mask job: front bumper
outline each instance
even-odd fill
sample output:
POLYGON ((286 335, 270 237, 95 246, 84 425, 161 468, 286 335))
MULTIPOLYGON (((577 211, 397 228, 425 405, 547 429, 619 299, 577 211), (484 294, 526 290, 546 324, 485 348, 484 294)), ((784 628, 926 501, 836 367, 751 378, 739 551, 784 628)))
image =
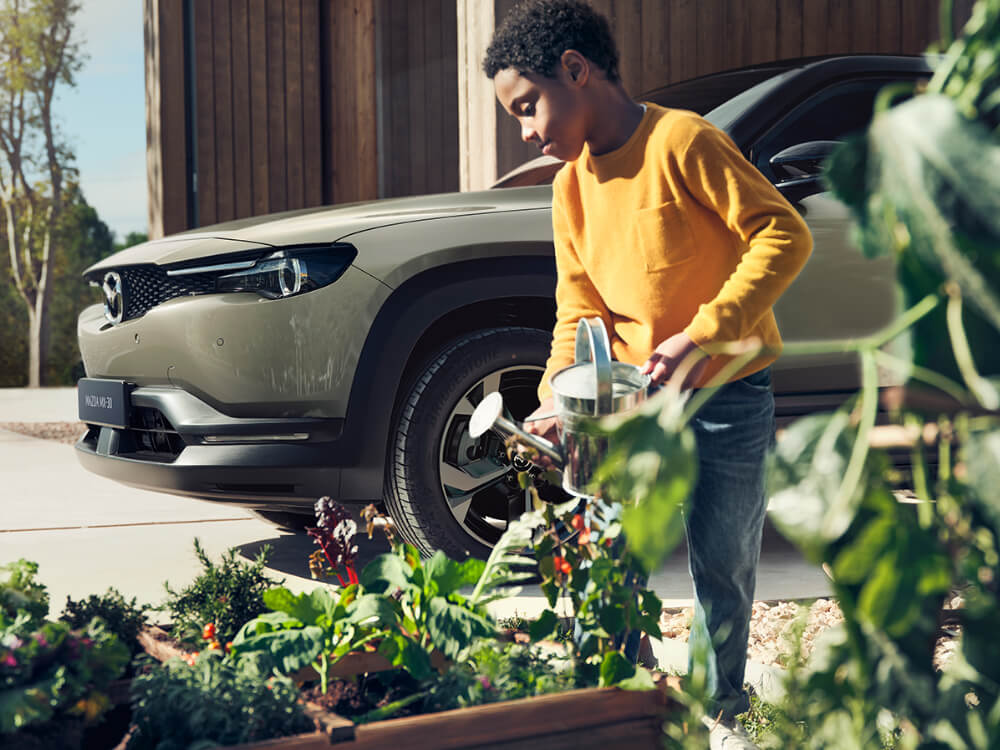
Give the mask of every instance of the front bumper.
POLYGON ((236 418, 225 415, 183 389, 149 385, 131 390, 128 428, 92 425, 76 445, 78 461, 89 471, 138 488, 236 504, 254 508, 302 510, 309 513, 315 499, 326 494, 339 499, 343 451, 339 439, 343 429, 344 419, 292 418, 236 418))

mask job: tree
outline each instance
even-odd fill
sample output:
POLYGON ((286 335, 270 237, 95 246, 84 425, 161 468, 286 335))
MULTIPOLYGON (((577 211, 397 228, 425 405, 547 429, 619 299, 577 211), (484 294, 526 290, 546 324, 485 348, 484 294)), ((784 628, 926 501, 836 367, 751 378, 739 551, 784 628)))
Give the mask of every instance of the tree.
POLYGON ((53 110, 55 92, 59 85, 73 86, 83 60, 79 43, 74 37, 74 17, 80 6, 72 0, 0 0, 0 191, 0 228, 7 247, 12 281, 28 318, 28 386, 41 386, 46 373, 54 261, 53 240, 65 209, 64 193, 67 178, 72 175, 73 154, 57 133, 53 110))

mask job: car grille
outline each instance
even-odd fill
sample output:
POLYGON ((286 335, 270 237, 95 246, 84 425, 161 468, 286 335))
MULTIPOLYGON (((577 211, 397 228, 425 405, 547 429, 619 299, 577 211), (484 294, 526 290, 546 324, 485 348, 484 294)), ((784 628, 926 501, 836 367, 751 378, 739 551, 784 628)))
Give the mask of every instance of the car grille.
POLYGON ((182 276, 168 276, 164 270, 155 266, 134 266, 118 270, 122 278, 125 302, 124 321, 141 317, 154 307, 164 302, 177 297, 210 293, 215 291, 215 274, 186 274, 182 276))

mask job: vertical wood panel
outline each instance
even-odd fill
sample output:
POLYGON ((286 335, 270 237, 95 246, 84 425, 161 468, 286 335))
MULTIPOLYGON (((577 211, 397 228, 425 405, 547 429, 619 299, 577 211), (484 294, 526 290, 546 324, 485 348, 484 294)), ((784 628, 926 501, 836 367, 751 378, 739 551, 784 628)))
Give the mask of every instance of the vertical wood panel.
POLYGON ((777 15, 777 59, 784 59, 795 58, 803 56, 803 21, 802 0, 778 0, 777 15))
POLYGON ((287 208, 286 153, 285 149, 286 133, 285 51, 284 46, 284 4, 277 0, 266 0, 266 43, 268 65, 267 78, 268 100, 268 140, 269 180, 268 191, 270 211, 280 211, 287 208))
POLYGON ((728 55, 735 42, 738 46, 739 41, 732 39, 725 7, 727 0, 698 0, 696 19, 696 65, 695 74, 700 74, 705 71, 717 71, 727 67, 728 55))
POLYGON ((204 2, 194 4, 194 54, 196 101, 196 117, 195 130, 197 141, 197 200, 199 225, 211 224, 217 220, 216 198, 215 147, 214 80, 212 68, 214 40, 212 17, 212 4, 204 2))
POLYGON ((253 0, 248 7, 249 43, 250 52, 248 64, 250 88, 250 124, 251 156, 252 212, 256 215, 267 214, 271 208, 269 195, 270 177, 268 68, 267 21, 266 6, 259 0, 253 0))
POLYGON ((302 34, 301 11, 302 0, 285 0, 285 43, 286 139, 285 143, 286 163, 287 206, 292 207, 302 207, 304 199, 304 180, 302 54, 301 38, 302 34))
POLYGON ((851 8, 849 0, 829 0, 826 52, 830 54, 851 52, 853 44, 853 27, 857 25, 858 19, 850 18, 851 8))
POLYGON ((641 10, 642 16, 640 27, 639 45, 642 51, 642 61, 643 65, 638 93, 651 90, 665 81, 669 73, 669 56, 668 52, 670 35, 669 18, 669 9, 663 0, 644 0, 641 10))
POLYGON ((879 51, 897 53, 902 50, 901 35, 901 8, 902 0, 876 0, 877 4, 878 38, 879 51))
POLYGON ((878 30, 877 17, 877 9, 871 0, 849 0, 849 21, 852 25, 852 36, 851 51, 858 53, 874 53, 878 48, 877 34, 878 30))
POLYGON ((442 0, 427 0, 420 30, 422 35, 425 54, 425 74, 427 82, 425 102, 425 107, 428 123, 424 130, 423 150, 425 155, 423 192, 434 193, 441 192, 443 188, 443 172, 440 157, 442 144, 441 137, 444 124, 443 117, 440 127, 433 127, 431 117, 443 115, 443 85, 442 77, 443 67, 440 29, 442 22, 442 0))
POLYGON ((147 132, 147 159, 148 229, 150 238, 156 238, 189 228, 191 224, 188 208, 189 185, 188 176, 186 120, 187 116, 185 90, 183 7, 181 0, 146 0, 144 6, 145 96, 147 132))
POLYGON ((323 151, 322 126, 322 110, 323 84, 320 74, 321 57, 320 42, 320 17, 319 0, 302 0, 302 30, 301 39, 303 110, 303 140, 304 160, 303 171, 304 197, 302 205, 307 207, 321 205, 323 201, 322 168, 323 151))
POLYGON ((803 0, 803 20, 802 24, 803 44, 803 55, 808 56, 825 54, 827 45, 827 35, 829 20, 829 0, 803 0))
MULTIPOLYGON (((457 81, 458 76, 457 18, 455 0, 442 0, 441 28, 442 72, 441 86, 443 93, 443 113, 447 117, 445 126, 439 128, 442 142, 441 148, 442 190, 454 191, 459 189, 459 162, 458 109, 459 105, 457 81)), ((481 80, 485 77, 478 63, 471 72, 481 80)))
POLYGON ((214 86, 213 102, 215 122, 216 221, 227 221, 235 218, 233 104, 231 70, 232 64, 231 25, 231 12, 229 0, 211 0, 214 45, 212 50, 214 86))
POLYGON ((252 175, 253 149, 251 136, 250 71, 250 50, 248 30, 248 0, 231 0, 232 14, 231 30, 232 48, 233 133, 235 217, 246 217, 253 214, 253 179, 252 175))
POLYGON ((641 43, 642 15, 642 0, 617 0, 615 4, 615 19, 614 32, 620 55, 620 73, 627 90, 634 95, 642 89, 642 47, 641 43))
POLYGON ((390 99, 392 103, 392 114, 390 132, 391 185, 388 195, 404 195, 408 193, 410 184, 410 161, 405 145, 409 141, 406 121, 408 104, 408 78, 406 69, 408 57, 408 46, 406 6, 406 0, 392 0, 388 3, 390 10, 390 16, 388 20, 390 44, 390 70, 389 75, 390 99))
MULTIPOLYGON (((753 63, 769 62, 774 60, 778 57, 777 18, 778 11, 776 0, 749 0, 747 7, 743 10, 744 18, 744 27, 749 38, 748 45, 749 49, 748 62, 753 63)), ((744 64, 740 61, 736 61, 736 65, 744 64)))
POLYGON ((356 64, 354 71, 355 88, 359 93, 356 113, 358 137, 354 143, 346 144, 347 148, 356 154, 357 165, 350 178, 354 189, 352 200, 370 199, 377 196, 377 165, 376 110, 375 79, 376 75, 375 56, 375 31, 374 0, 357 0, 359 6, 355 14, 355 50, 354 57, 356 64))
POLYGON ((410 177, 409 193, 414 194, 419 193, 427 172, 426 133, 427 123, 424 117, 424 112, 426 105, 427 74, 426 53, 423 28, 424 3, 409 2, 407 6, 409 45, 408 76, 408 102, 410 177))
POLYGON ((923 51, 927 41, 926 29, 928 20, 925 16, 929 12, 936 18, 935 8, 929 7, 931 3, 926 0, 904 0, 901 15, 901 52, 911 54, 923 51))
POLYGON ((669 26, 671 34, 670 47, 670 82, 682 80, 693 77, 697 74, 697 5, 695 0, 670 0, 670 17, 669 26))

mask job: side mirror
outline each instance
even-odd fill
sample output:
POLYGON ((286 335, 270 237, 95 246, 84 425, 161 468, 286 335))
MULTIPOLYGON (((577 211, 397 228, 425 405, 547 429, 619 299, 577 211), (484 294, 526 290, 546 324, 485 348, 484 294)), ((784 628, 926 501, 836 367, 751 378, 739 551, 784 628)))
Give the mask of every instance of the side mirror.
POLYGON ((770 158, 769 163, 778 180, 776 186, 789 201, 794 204, 811 195, 821 192, 825 189, 821 181, 822 164, 829 157, 840 142, 836 141, 823 140, 805 142, 785 148, 770 158))
POLYGON ((776 175, 782 178, 787 177, 791 178, 819 174, 823 162, 829 157, 840 142, 838 141, 821 140, 801 143, 785 148, 770 158, 769 163, 776 175))

